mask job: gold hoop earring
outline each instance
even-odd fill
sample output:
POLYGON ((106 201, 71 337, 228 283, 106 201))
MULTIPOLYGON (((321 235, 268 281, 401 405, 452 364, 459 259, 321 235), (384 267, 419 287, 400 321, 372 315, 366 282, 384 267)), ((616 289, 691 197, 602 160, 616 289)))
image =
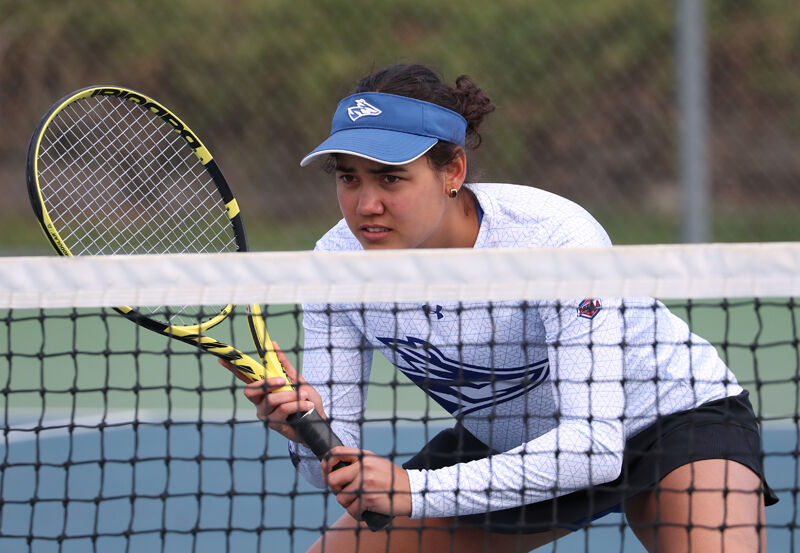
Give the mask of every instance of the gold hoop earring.
POLYGON ((458 189, 456 188, 451 188, 449 191, 449 197, 452 198, 456 198, 458 193, 458 189))

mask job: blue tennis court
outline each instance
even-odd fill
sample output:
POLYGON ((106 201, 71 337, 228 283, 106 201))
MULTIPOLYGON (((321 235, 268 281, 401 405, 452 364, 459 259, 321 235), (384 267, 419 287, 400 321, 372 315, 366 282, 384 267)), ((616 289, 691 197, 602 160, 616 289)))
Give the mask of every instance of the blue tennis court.
MULTIPOLYGON (((0 452, 4 467, 0 484, 3 505, 0 549, 4 552, 83 552, 89 550, 114 552, 191 551, 304 551, 317 537, 321 527, 334 521, 343 512, 331 497, 301 480, 287 457, 285 439, 265 429, 260 422, 190 421, 147 421, 145 416, 134 424, 122 413, 107 417, 104 428, 93 427, 98 421, 79 419, 60 427, 51 420, 45 429, 36 430, 36 420, 13 424, 19 431, 8 432, 0 452)), ((792 526, 797 522, 798 442, 797 429, 788 425, 770 425, 764 435, 767 474, 781 501, 767 511, 770 551, 793 551, 800 548, 800 539, 792 526)), ((557 551, 622 551, 644 551, 618 515, 609 515, 587 530, 558 541, 557 551)), ((385 454, 394 453, 400 462, 425 440, 423 424, 405 423, 391 427, 375 424, 364 427, 367 447, 385 454)))
MULTIPOLYGON (((318 537, 321 528, 337 519, 342 511, 333 497, 305 483, 289 461, 284 438, 255 421, 253 407, 241 394, 241 385, 209 357, 192 348, 139 329, 120 317, 91 312, 62 310, 53 312, 5 311, 7 332, 0 335, 0 346, 9 352, 0 371, 7 392, 0 400, 4 433, 0 446, 0 552, 84 552, 221 551, 302 552, 318 537)), ((730 303, 723 308, 711 302, 693 302, 691 314, 692 325, 719 345, 743 385, 751 390, 756 412, 765 419, 764 441, 768 479, 782 501, 767 511, 770 551, 800 551, 797 533, 799 484, 798 451, 795 321, 800 313, 798 305, 763 301, 754 308, 752 302, 730 303)), ((372 371, 364 435, 366 448, 402 461, 415 452, 451 418, 378 356, 372 371)), ((618 515, 609 515, 587 530, 568 537, 554 546, 558 552, 644 550, 618 515)), ((270 326, 285 348, 301 351, 295 310, 272 308, 270 326)), ((247 343, 249 337, 242 317, 220 338, 229 343, 247 343)))

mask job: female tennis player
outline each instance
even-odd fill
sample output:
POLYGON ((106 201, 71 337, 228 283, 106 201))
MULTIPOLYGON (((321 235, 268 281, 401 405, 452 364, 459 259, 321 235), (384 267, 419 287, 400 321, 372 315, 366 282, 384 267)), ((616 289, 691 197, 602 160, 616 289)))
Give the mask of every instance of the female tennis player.
MULTIPOLYGON (((528 551, 585 526, 609 512, 621 511, 646 549, 652 552, 766 552, 764 505, 778 501, 764 479, 758 425, 746 393, 709 343, 693 333, 661 303, 649 298, 579 298, 564 300, 483 304, 304 306, 305 347, 302 377, 280 356, 300 392, 264 393, 281 379, 250 385, 245 394, 258 406, 258 414, 290 439, 292 454, 305 478, 321 487, 327 485, 347 512, 313 546, 311 551, 356 552, 528 551), (456 419, 455 426, 436 436, 403 467, 360 448, 360 428, 373 349, 379 351, 456 419), (334 449, 335 458, 320 463, 283 422, 289 414, 313 407, 329 419, 346 446, 334 449), (366 510, 394 515, 393 525, 381 532, 367 532, 358 517, 366 510), (332 472, 340 459, 352 464, 332 472)), ((480 145, 479 126, 495 106, 470 78, 461 76, 452 88, 424 65, 399 65, 380 70, 360 81, 353 94, 341 100, 335 112, 330 136, 300 162, 302 166, 321 158, 334 174, 343 219, 318 241, 318 251, 413 248, 548 248, 605 247, 611 244, 603 228, 581 207, 559 196, 528 186, 476 183, 468 176, 468 153, 480 145)))

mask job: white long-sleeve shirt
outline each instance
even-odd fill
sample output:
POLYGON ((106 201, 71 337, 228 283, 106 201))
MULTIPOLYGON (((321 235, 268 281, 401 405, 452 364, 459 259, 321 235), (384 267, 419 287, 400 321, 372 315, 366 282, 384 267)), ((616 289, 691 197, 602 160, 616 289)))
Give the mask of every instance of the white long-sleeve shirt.
MULTIPOLYGON (((434 400, 459 419, 473 435, 500 453, 485 459, 434 470, 409 470, 414 517, 466 515, 534 503, 615 479, 620 472, 625 440, 654 422, 656 418, 743 391, 712 345, 690 332, 685 323, 652 298, 580 298, 544 301, 478 303, 332 305, 304 305, 305 345, 302 375, 319 391, 335 431, 347 446, 359 447, 359 422, 364 412, 373 350, 378 350, 434 400)), ((502 184, 469 184, 484 213, 475 248, 506 248, 609 247, 611 242, 602 227, 581 207, 559 196, 530 187, 502 184)), ((357 250, 362 248, 342 220, 317 243, 317 250, 357 250)), ((293 444, 304 477, 319 487, 323 485, 319 464, 308 449, 293 444)))

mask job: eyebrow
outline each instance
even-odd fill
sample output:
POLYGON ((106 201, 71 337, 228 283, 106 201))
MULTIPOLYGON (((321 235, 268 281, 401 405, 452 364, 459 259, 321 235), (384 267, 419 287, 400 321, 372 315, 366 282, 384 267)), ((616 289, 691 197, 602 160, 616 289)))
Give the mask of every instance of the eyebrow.
MULTIPOLYGON (((373 168, 368 169, 367 172, 371 174, 403 173, 408 172, 405 168, 399 165, 393 165, 383 164, 373 168)), ((338 172, 349 173, 356 172, 353 167, 337 164, 333 169, 338 172)))

